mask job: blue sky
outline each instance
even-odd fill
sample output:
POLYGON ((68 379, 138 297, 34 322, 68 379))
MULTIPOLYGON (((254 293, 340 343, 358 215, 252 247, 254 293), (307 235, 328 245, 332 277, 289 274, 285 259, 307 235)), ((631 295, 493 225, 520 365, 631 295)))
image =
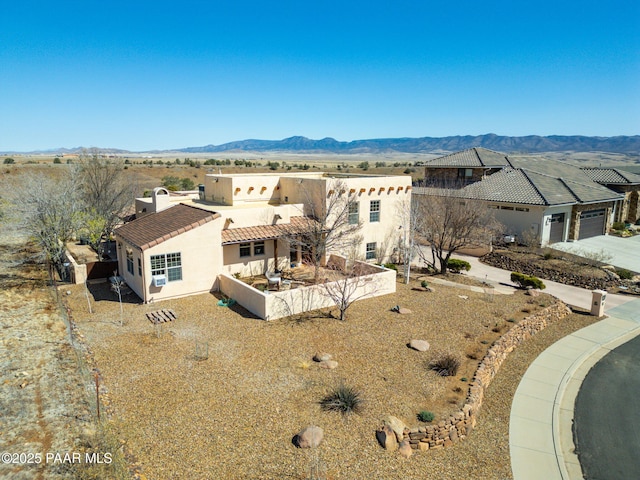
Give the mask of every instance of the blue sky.
POLYGON ((522 1, 339 1, 307 2, 280 0, 276 2, 196 0, 171 1, 121 0, 4 1, 0 7, 0 151, 24 151, 61 147, 113 147, 137 151, 217 144, 250 138, 279 139, 295 135, 343 140, 373 138, 495 134, 504 135, 640 135, 640 1, 522 1))

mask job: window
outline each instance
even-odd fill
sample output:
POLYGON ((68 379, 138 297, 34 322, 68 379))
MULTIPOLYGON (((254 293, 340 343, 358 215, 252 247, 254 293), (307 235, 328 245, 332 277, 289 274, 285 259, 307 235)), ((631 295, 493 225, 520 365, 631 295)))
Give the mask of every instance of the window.
POLYGON ((353 202, 349 204, 348 215, 348 223, 352 225, 360 223, 359 222, 359 203, 357 202, 353 202))
POLYGON ((372 222, 379 222, 380 220, 380 200, 372 200, 370 203, 370 217, 369 221, 372 222))
POLYGON ((264 241, 260 241, 262 242, 255 242, 254 245, 254 256, 260 255, 264 255, 265 251, 265 245, 264 241))
POLYGON ((141 276, 142 276, 142 264, 141 259, 139 256, 137 260, 138 268, 138 275, 141 276))
POLYGON ((168 281, 175 281, 182 280, 181 253, 171 253, 167 254, 155 255, 151 256, 151 271, 152 275, 166 275, 168 281))
POLYGON ((366 254, 365 258, 368 260, 377 258, 376 257, 376 242, 366 243, 366 254))
POLYGON ((529 212, 529 208, 521 207, 516 207, 515 209, 516 211, 525 212, 529 212))
POLYGON ((241 243, 239 249, 240 247, 240 249, 239 253, 240 257, 244 257, 251 256, 251 244, 249 243, 241 243))
POLYGON ((472 177, 473 171, 471 168, 459 168, 458 171, 458 177, 460 178, 469 179, 472 177))
POLYGON ((127 270, 131 275, 132 273, 133 276, 134 272, 133 253, 131 249, 127 248, 126 251, 126 258, 127 270))
POLYGON ((172 253, 166 255, 166 259, 168 274, 168 281, 173 281, 182 280, 181 257, 181 253, 172 253))

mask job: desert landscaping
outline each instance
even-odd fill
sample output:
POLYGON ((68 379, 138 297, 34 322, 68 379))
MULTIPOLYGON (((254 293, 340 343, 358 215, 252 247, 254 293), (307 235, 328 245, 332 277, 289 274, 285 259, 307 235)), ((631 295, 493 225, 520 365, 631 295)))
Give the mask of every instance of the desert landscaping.
MULTIPOLYGON (((241 308, 218 307, 218 297, 209 294, 168 301, 155 305, 141 305, 134 296, 124 299, 124 326, 120 326, 119 304, 105 284, 89 285, 93 313, 89 314, 83 286, 69 287, 66 299, 83 342, 89 346, 100 371, 105 406, 116 432, 147 478, 308 478, 310 468, 318 463, 328 478, 391 478, 399 474, 416 479, 426 472, 440 472, 437 477, 482 478, 510 478, 507 435, 510 396, 492 386, 475 431, 463 442, 441 451, 417 452, 409 461, 381 448, 374 433, 384 416, 394 415, 410 426, 428 425, 418 421, 417 414, 425 409, 435 414, 433 425, 461 408, 479 362, 493 342, 517 322, 555 302, 550 296, 528 297, 521 290, 512 295, 471 292, 463 288, 435 286, 432 291, 423 291, 418 277, 408 286, 398 282, 398 293, 354 304, 345 323, 324 312, 269 322, 257 320, 241 308), (359 412, 345 415, 321 409, 320 399, 340 384, 355 388, 364 400, 359 412), (316 451, 298 449, 292 442, 294 435, 310 424, 322 427, 325 438, 316 451), (429 361, 444 351, 462 360, 457 375, 443 378, 428 368, 429 361), (156 327, 145 314, 161 309, 173 311, 178 319, 156 327), (330 353, 337 366, 325 369, 312 359, 318 352, 330 353), (428 340, 430 349, 422 353, 407 346, 412 339, 428 340), (486 437, 491 428, 503 429, 491 440, 486 437), (400 314, 391 310, 397 304, 411 313, 400 314)), ((574 314, 551 328, 561 331, 591 322, 589 317, 574 314)), ((517 368, 502 387, 514 391, 519 377, 517 368)))

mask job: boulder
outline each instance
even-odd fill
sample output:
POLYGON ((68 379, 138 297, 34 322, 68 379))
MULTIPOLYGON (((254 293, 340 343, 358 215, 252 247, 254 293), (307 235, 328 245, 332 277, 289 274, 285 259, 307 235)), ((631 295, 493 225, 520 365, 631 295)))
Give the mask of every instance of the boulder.
POLYGON ((409 347, 415 350, 422 352, 426 351, 430 348, 430 344, 426 341, 424 340, 412 339, 409 343, 409 347))
POLYGON ((410 309, 401 307, 401 308, 398 309, 398 313, 402 315, 404 315, 411 314, 412 312, 410 309))
POLYGON ((395 432, 391 428, 390 426, 385 424, 376 431, 376 437, 381 446, 387 450, 392 451, 396 450, 398 448, 398 444, 395 432))
POLYGON ((315 448, 322 442, 323 438, 323 429, 319 427, 311 425, 305 428, 298 433, 294 438, 293 443, 299 448, 315 448))
POLYGON ((411 447, 410 443, 407 441, 402 441, 399 446, 399 453, 402 457, 406 458, 410 458, 413 454, 413 450, 411 447))
POLYGON ((330 360, 332 359, 332 355, 328 353, 324 352, 319 352, 314 355, 313 360, 317 362, 321 362, 330 360))
POLYGON ((392 429, 396 436, 398 442, 402 441, 404 436, 404 432, 406 425, 401 420, 394 416, 389 415, 383 419, 384 425, 388 426, 392 429))
POLYGON ((321 361, 319 365, 322 368, 329 369, 333 369, 337 368, 338 364, 338 362, 333 360, 323 360, 325 361, 321 361))

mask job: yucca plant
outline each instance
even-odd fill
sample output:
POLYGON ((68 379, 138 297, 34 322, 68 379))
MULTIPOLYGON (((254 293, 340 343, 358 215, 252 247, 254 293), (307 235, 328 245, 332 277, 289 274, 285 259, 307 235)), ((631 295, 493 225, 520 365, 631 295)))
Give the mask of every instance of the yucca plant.
POLYGON ((343 414, 358 413, 361 409, 363 405, 363 399, 360 391, 353 387, 341 383, 321 399, 320 404, 323 410, 330 411, 336 411, 343 414))

